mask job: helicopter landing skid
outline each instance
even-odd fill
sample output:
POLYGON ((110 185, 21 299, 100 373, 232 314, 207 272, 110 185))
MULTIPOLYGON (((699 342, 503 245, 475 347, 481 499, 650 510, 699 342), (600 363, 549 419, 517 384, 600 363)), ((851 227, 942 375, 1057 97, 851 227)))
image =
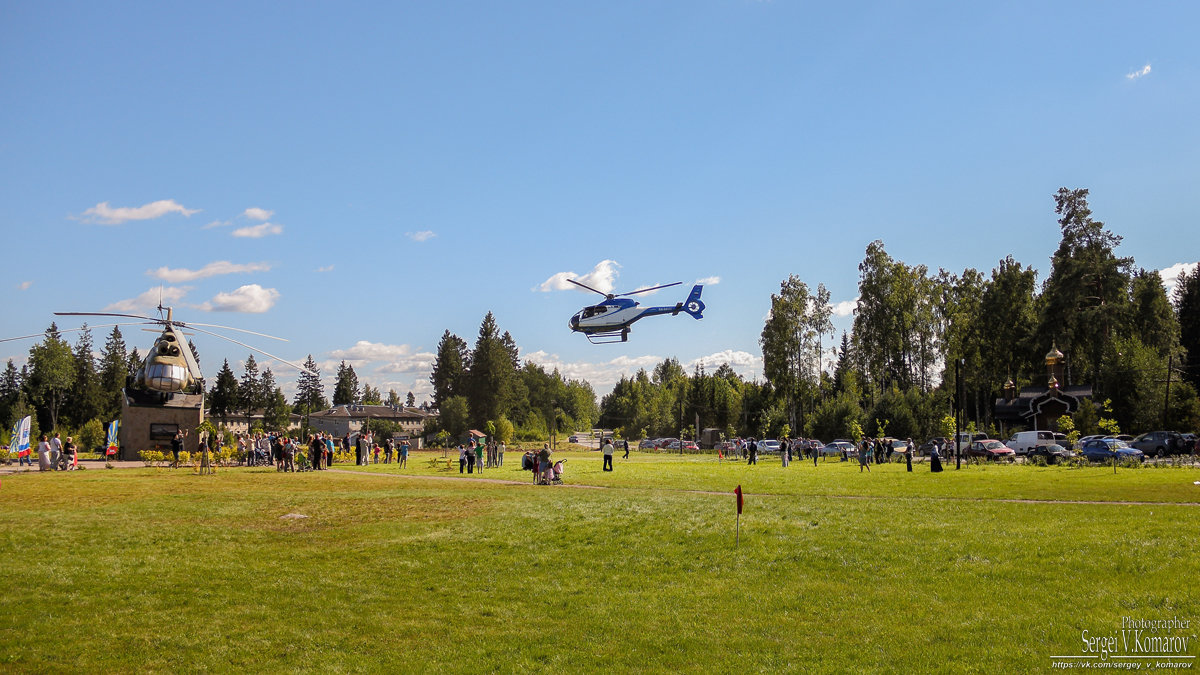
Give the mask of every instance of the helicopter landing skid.
POLYGON ((626 327, 617 331, 589 333, 585 334, 588 340, 593 344, 604 344, 626 342, 630 331, 630 327, 626 327))

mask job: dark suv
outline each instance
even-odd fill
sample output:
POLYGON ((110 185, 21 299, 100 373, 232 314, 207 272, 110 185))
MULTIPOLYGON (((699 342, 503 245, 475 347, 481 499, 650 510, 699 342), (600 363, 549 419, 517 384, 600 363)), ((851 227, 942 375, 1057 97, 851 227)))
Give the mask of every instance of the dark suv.
POLYGON ((1131 446, 1140 450, 1148 456, 1165 456, 1169 454, 1186 454, 1190 449, 1185 447, 1184 439, 1180 433, 1171 431, 1155 431, 1143 434, 1130 442, 1131 446))

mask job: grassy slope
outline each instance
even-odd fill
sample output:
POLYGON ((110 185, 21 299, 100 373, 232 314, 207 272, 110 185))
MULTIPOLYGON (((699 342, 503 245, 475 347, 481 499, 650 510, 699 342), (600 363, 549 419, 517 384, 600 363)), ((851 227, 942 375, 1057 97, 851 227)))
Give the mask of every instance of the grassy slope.
MULTIPOLYGON (((214 670, 591 671, 603 668, 690 672, 871 669, 889 671, 1045 669, 1052 654, 1078 653, 1080 630, 1112 631, 1122 616, 1200 618, 1194 552, 1200 549, 1199 507, 1016 503, 942 499, 966 496, 1197 502, 1197 470, 1144 470, 1119 472, 1005 467, 907 475, 897 466, 863 477, 846 465, 751 467, 638 455, 603 475, 594 455, 572 455, 567 481, 622 486, 615 490, 582 490, 335 474, 280 475, 270 470, 227 470, 214 477, 153 470, 6 477, 0 490, 0 553, 22 571, 0 598, 1 667, 7 670, 214 670), (727 491, 740 482, 749 492, 740 548, 734 549, 732 497, 680 491, 683 487, 727 491), (296 522, 278 518, 294 511, 311 517, 296 522), (889 499, 830 498, 865 494, 889 499)), ((527 479, 515 466, 486 472, 484 478, 527 479)), ((418 455, 410 471, 432 472, 418 455)))

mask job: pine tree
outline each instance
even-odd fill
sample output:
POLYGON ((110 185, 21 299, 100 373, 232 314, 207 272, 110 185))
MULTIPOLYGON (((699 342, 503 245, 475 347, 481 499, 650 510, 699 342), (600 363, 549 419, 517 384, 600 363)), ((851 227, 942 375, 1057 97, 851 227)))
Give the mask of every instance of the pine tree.
POLYGON ((462 394, 465 390, 465 376, 469 359, 468 348, 464 340, 446 330, 439 343, 430 381, 433 387, 433 404, 440 408, 444 402, 453 396, 462 394))
POLYGON ((289 427, 291 410, 287 403, 286 397, 277 385, 271 369, 267 367, 262 373, 260 384, 266 394, 264 398, 264 424, 268 429, 283 431, 289 427))
POLYGON ((388 396, 386 402, 388 406, 394 407, 398 407, 401 403, 399 395, 394 389, 389 389, 388 396))
POLYGON ((5 430, 10 429, 13 422, 10 418, 21 392, 21 384, 18 371, 15 366, 13 361, 9 358, 3 375, 0 379, 0 423, 5 430))
POLYGON ((1165 356, 1173 352, 1179 344, 1179 325, 1159 273, 1142 269, 1135 273, 1131 281, 1131 299, 1130 326, 1134 334, 1140 337, 1143 344, 1156 350, 1165 356))
POLYGON ((199 353, 197 348, 193 341, 190 338, 188 341, 188 345, 198 368, 201 362, 199 353))
POLYGON ((128 360, 126 366, 128 376, 135 376, 138 371, 141 368, 144 358, 140 355, 136 345, 128 356, 128 360))
POLYGON ((208 406, 210 415, 214 417, 225 418, 239 410, 239 389, 238 380, 231 370, 227 358, 218 374, 215 382, 208 396, 208 406))
POLYGON ((74 352, 75 380, 67 398, 67 405, 69 421, 75 427, 82 427, 84 423, 99 415, 104 404, 104 397, 93 354, 92 333, 85 322, 78 338, 74 352))
POLYGON ((327 409, 329 405, 323 394, 323 384, 321 383, 319 369, 310 353, 304 365, 307 370, 300 373, 297 382, 297 392, 294 401, 294 409, 298 412, 305 414, 327 409))
POLYGON ((102 399, 100 409, 100 415, 103 420, 110 421, 118 418, 122 408, 122 393, 128 374, 128 357, 125 344, 119 327, 114 326, 107 340, 100 359, 99 376, 102 399))
POLYGON ((354 369, 343 360, 339 366, 333 396, 333 406, 356 403, 360 401, 360 392, 358 379, 354 369))
POLYGON ((405 404, 408 407, 415 407, 416 403, 414 394, 411 390, 407 394, 405 404))
POLYGON ((1178 277, 1174 292, 1176 314, 1180 330, 1180 343, 1186 350, 1184 378, 1196 388, 1200 390, 1200 264, 1189 273, 1184 272, 1178 277))
POLYGON ((248 415, 264 407, 267 392, 263 390, 260 374, 254 357, 251 353, 246 361, 244 372, 239 384, 239 395, 240 407, 248 415))
POLYGON ((468 371, 468 382, 467 399, 473 422, 481 427, 488 421, 498 420, 506 411, 511 397, 512 384, 515 374, 511 357, 500 336, 494 315, 489 311, 482 321, 468 371))

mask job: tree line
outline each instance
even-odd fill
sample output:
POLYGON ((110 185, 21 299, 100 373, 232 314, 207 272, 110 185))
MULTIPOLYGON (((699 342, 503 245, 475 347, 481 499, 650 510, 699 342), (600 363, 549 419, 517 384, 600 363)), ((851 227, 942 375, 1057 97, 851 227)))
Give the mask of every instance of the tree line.
POLYGON ((771 298, 771 310, 760 335, 764 382, 748 382, 725 365, 710 374, 698 367, 689 375, 672 359, 622 379, 600 403, 600 425, 620 428, 630 437, 691 435, 695 427, 721 429, 731 436, 805 436, 830 440, 860 429, 868 435, 922 438, 943 434, 945 417, 960 411, 966 426, 1001 437, 1020 429, 1002 426, 993 414, 995 401, 1024 386, 1046 384, 1045 354, 1055 347, 1065 354, 1067 383, 1093 385, 1093 398, 1076 415, 1073 424, 1080 433, 1098 433, 1103 420, 1133 433, 1159 428, 1197 430, 1200 426, 1200 269, 1179 276, 1171 299, 1158 273, 1135 267, 1133 259, 1117 254, 1122 239, 1092 217, 1086 189, 1061 189, 1053 196, 1062 240, 1051 258, 1050 274, 1039 286, 1037 271, 1007 255, 987 275, 971 267, 958 272, 905 264, 889 255, 882 241, 871 241, 859 266, 859 298, 851 331, 843 334, 827 359, 825 345, 833 341, 829 293, 821 283, 814 290, 797 275, 790 275, 771 298), (955 372, 961 377, 962 396, 955 397, 955 372))

